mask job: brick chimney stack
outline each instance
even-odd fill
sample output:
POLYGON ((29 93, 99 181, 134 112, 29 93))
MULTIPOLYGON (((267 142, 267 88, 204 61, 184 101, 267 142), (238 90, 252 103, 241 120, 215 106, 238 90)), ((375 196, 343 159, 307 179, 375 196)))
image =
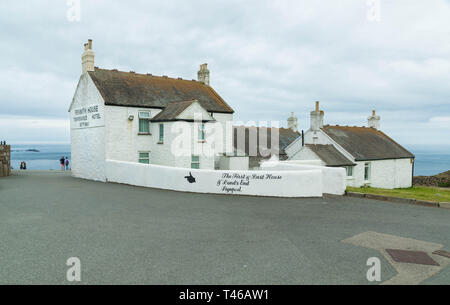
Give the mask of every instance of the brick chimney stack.
POLYGON ((314 131, 317 131, 323 127, 324 115, 324 111, 321 111, 319 101, 316 102, 315 110, 311 112, 310 117, 311 118, 310 121, 311 121, 310 126, 311 124, 310 129, 314 131))
POLYGON ((210 72, 207 67, 207 63, 200 65, 200 69, 198 72, 198 81, 204 83, 204 84, 209 86, 210 82, 210 72))
POLYGON ((84 44, 85 49, 82 55, 82 73, 84 74, 90 71, 94 71, 95 69, 95 65, 94 61, 95 55, 92 49, 92 40, 90 39, 89 38, 88 43, 84 44))
POLYGON ((380 116, 378 116, 377 117, 375 109, 374 111, 373 109, 372 114, 372 115, 368 117, 368 126, 369 128, 373 128, 377 130, 380 130, 380 116))

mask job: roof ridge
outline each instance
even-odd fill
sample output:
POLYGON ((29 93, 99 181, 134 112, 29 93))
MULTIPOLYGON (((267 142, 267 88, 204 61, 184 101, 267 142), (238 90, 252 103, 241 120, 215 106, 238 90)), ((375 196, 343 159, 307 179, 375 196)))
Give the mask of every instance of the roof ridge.
POLYGON ((204 85, 202 82, 199 82, 195 80, 192 80, 184 79, 180 77, 170 77, 166 75, 155 75, 151 73, 139 73, 135 71, 124 71, 116 69, 107 69, 96 67, 95 67, 97 70, 110 71, 114 72, 130 74, 130 75, 137 76, 149 77, 167 79, 179 81, 193 82, 194 81, 200 83, 204 85))
POLYGON ((129 72, 99 68, 98 67, 93 71, 89 71, 89 74, 103 98, 106 105, 121 106, 144 107, 150 107, 163 108, 169 103, 177 101, 184 102, 196 100, 209 112, 226 113, 234 113, 234 111, 220 96, 213 88, 201 82, 162 76, 156 76, 148 73, 146 74, 129 72))

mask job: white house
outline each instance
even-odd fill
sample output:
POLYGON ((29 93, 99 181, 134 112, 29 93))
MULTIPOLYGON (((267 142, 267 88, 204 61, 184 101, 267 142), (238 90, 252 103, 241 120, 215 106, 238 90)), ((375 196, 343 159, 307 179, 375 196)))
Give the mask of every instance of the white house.
POLYGON ((285 148, 289 160, 319 160, 324 165, 330 167, 345 167, 347 171, 347 185, 356 187, 367 186, 390 189, 411 187, 414 167, 415 156, 380 130, 380 118, 374 111, 368 119, 368 127, 331 126, 323 124, 324 118, 324 112, 319 109, 319 102, 316 102, 316 109, 311 112, 311 122, 309 130, 305 131, 304 138, 300 137, 285 148))
POLYGON ((214 169, 220 167, 224 152, 232 150, 232 123, 234 111, 209 84, 209 71, 206 64, 201 65, 197 80, 186 80, 153 75, 102 69, 95 67, 91 40, 89 40, 82 55, 82 73, 69 110, 70 114, 72 161, 73 176, 106 182, 105 171, 105 160, 136 162, 185 168, 214 169))

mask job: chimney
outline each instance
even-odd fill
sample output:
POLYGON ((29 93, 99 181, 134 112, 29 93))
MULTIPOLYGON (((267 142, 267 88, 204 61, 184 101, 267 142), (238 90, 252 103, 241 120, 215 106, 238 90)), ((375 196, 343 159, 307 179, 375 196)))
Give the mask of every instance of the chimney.
POLYGON ((369 128, 373 128, 377 130, 380 130, 380 116, 378 116, 377 117, 375 109, 374 111, 373 109, 372 114, 369 118, 368 116, 368 126, 369 128))
POLYGON ((310 116, 311 124, 310 129, 314 131, 318 131, 319 129, 323 127, 324 116, 324 112, 320 110, 320 105, 318 101, 317 100, 315 110, 311 112, 310 116))
POLYGON ((210 82, 210 72, 207 67, 207 63, 200 65, 200 69, 198 72, 198 81, 204 83, 204 84, 209 86, 210 82))
POLYGON ((287 121, 288 123, 288 128, 295 132, 299 131, 298 130, 298 121, 297 117, 294 116, 294 112, 291 112, 291 116, 289 117, 287 121))
POLYGON ((93 51, 92 50, 92 40, 90 39, 89 38, 88 43, 84 44, 85 49, 82 55, 82 73, 85 74, 86 72, 93 71, 95 70, 95 66, 94 59, 95 55, 93 51))

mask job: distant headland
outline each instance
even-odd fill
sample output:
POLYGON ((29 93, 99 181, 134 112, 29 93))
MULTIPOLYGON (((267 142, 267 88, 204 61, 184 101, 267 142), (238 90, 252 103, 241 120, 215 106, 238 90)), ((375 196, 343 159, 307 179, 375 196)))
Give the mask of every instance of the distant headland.
POLYGON ((36 149, 28 149, 26 150, 11 150, 11 152, 34 152, 39 153, 40 151, 36 149))

